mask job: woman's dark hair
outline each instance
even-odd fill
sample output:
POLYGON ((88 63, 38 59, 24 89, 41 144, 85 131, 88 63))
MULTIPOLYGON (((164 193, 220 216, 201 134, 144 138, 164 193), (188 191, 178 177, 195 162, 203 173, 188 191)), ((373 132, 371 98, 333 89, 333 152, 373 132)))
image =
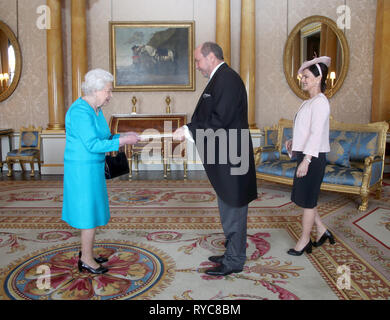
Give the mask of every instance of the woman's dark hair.
MULTIPOLYGON (((328 68, 325 64, 321 63, 318 63, 319 67, 320 66, 322 74, 321 85, 321 92, 324 93, 326 89, 326 83, 328 72, 328 68)), ((320 73, 316 65, 315 64, 308 67, 308 68, 315 77, 317 77, 321 74, 320 73)))

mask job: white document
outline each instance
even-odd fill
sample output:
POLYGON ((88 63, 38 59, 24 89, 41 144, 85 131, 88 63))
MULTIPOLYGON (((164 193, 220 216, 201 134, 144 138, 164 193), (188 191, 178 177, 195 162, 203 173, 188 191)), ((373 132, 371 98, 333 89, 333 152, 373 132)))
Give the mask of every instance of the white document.
POLYGON ((173 134, 172 133, 168 133, 166 134, 142 134, 138 136, 142 139, 141 140, 157 139, 166 138, 173 138, 173 134))
MULTIPOLYGON (((173 133, 165 133, 163 134, 143 134, 139 135, 141 141, 144 140, 154 139, 169 138, 173 138, 173 133)), ((188 131, 186 132, 185 133, 185 138, 192 142, 194 142, 194 141, 190 133, 188 131)))

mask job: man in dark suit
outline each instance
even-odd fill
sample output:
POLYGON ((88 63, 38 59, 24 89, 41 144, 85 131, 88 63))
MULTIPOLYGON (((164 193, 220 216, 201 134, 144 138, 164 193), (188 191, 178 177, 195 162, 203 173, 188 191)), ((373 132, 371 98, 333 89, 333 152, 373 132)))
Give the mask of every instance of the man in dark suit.
POLYGON ((252 142, 249 132, 247 98, 246 88, 240 76, 224 62, 222 49, 216 44, 211 42, 207 42, 196 48, 194 53, 196 67, 209 81, 195 109, 190 123, 174 131, 174 139, 182 140, 186 137, 194 139, 208 177, 217 195, 221 221, 226 239, 225 245, 226 249, 223 256, 210 256, 209 260, 218 264, 217 267, 206 269, 206 274, 218 276, 241 272, 246 260, 247 221, 248 205, 251 201, 257 198, 256 178, 252 142))

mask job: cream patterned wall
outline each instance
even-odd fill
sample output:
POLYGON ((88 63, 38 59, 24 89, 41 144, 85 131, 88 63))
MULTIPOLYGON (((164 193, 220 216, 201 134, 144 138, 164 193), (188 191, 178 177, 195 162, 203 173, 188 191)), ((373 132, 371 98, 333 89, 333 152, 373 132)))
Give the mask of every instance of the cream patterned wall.
POLYGON ((332 116, 339 121, 357 123, 369 122, 371 115, 371 100, 376 11, 376 0, 370 0, 330 0, 324 1, 318 0, 302 1, 304 0, 272 1, 256 1, 257 7, 257 65, 256 76, 258 87, 256 94, 256 120, 259 127, 276 123, 281 116, 291 120, 302 102, 289 88, 283 73, 283 55, 284 45, 289 34, 298 22, 306 17, 314 15, 322 15, 337 21, 337 6, 348 4, 351 10, 351 29, 345 31, 351 53, 350 62, 350 68, 342 88, 330 100, 332 116))
MULTIPOLYGON (((259 128, 276 123, 280 117, 292 118, 301 102, 288 87, 283 71, 283 49, 289 33, 300 20, 311 15, 324 15, 337 21, 337 6, 347 4, 351 9, 352 14, 351 29, 345 32, 351 51, 350 68, 342 89, 330 100, 333 117, 339 121, 362 123, 370 121, 372 80, 376 10, 376 0, 256 0, 256 89, 256 121, 259 128)), ((36 21, 39 15, 35 10, 41 5, 45 4, 46 0, 0 0, 0 19, 7 23, 18 34, 22 52, 23 64, 21 80, 17 88, 11 97, 0 103, 0 127, 11 127, 15 129, 28 124, 40 125, 46 128, 48 123, 46 48, 46 32, 37 28, 36 21)), ((215 38, 215 0, 147 0, 139 1, 117 0, 89 0, 87 13, 88 53, 89 68, 99 68, 109 69, 109 21, 195 21, 195 45, 215 38)), ((132 95, 136 96, 139 102, 138 111, 142 113, 164 112, 165 108, 165 97, 170 94, 172 101, 172 112, 185 112, 190 116, 207 81, 196 71, 196 92, 115 92, 111 104, 104 109, 107 120, 114 113, 130 113, 132 95)), ((70 32, 70 0, 62 0, 65 100, 66 108, 71 104, 71 55, 70 32)), ((232 67, 239 71, 240 25, 240 0, 231 0, 232 67)))
POLYGON ((39 30, 36 26, 36 10, 39 5, 43 4, 44 0, 29 0, 19 1, 18 6, 16 0, 0 0, 0 19, 10 26, 18 38, 22 54, 22 71, 20 80, 18 86, 13 93, 7 100, 0 102, 0 127, 5 128, 13 128, 17 130, 22 126, 27 126, 31 124, 46 127, 48 122, 47 81, 46 52, 46 30, 39 30))

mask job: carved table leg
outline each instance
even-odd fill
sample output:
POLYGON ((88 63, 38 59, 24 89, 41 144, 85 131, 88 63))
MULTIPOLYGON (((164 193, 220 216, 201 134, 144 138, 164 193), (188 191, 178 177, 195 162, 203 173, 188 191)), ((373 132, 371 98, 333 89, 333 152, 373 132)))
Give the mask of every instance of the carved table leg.
POLYGON ((128 158, 129 170, 129 179, 132 179, 132 158, 130 158, 132 157, 128 158))
POLYGON ((134 154, 135 162, 135 170, 137 174, 139 170, 139 154, 137 153, 134 154))

